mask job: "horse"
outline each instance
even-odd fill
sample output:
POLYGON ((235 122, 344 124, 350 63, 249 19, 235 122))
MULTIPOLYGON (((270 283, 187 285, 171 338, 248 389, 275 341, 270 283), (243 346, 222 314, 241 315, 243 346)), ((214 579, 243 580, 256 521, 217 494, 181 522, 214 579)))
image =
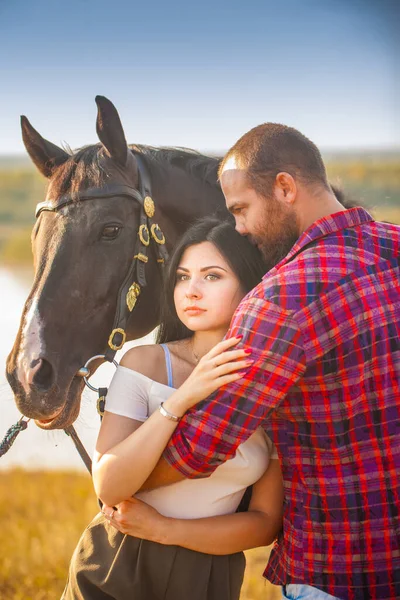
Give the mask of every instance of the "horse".
MULTIPOLYGON (((158 325, 163 263, 184 231, 198 218, 215 213, 227 216, 224 198, 217 179, 219 160, 184 148, 158 148, 142 145, 128 145, 118 112, 106 97, 96 96, 97 114, 96 127, 99 143, 68 152, 43 138, 25 117, 21 117, 22 136, 26 150, 39 171, 49 180, 46 200, 38 205, 36 222, 31 233, 34 265, 34 282, 23 309, 19 330, 7 362, 6 374, 20 412, 43 429, 65 429, 73 423, 79 414, 81 394, 83 390, 82 367, 90 358, 105 353, 109 361, 125 341, 137 339, 151 332, 158 325)), ((89 370, 94 371, 101 362, 96 359, 89 370)))

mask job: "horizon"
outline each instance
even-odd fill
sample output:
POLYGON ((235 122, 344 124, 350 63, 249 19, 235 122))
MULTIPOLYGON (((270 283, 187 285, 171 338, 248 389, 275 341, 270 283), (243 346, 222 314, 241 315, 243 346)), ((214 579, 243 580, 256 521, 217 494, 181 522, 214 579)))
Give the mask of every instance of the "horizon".
MULTIPOLYGON (((359 157, 371 157, 376 158, 380 156, 384 157, 395 156, 400 158, 400 144, 397 146, 387 147, 355 147, 319 148, 320 152, 323 157, 344 156, 359 157)), ((26 151, 21 151, 12 153, 4 153, 0 152, 0 161, 10 161, 14 160, 29 164, 34 168, 36 167, 26 151)), ((201 148, 180 147, 196 151, 206 156, 223 157, 229 148, 218 150, 213 150, 201 148)), ((75 152, 83 147, 71 149, 75 152)))

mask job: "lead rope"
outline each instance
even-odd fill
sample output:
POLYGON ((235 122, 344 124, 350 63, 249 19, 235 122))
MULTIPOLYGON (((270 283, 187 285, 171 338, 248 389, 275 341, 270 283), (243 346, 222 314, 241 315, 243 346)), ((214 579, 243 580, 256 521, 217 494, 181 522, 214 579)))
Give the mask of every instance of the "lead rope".
MULTIPOLYGON (((11 426, 7 431, 0 445, 0 457, 6 454, 10 449, 20 432, 26 430, 30 419, 24 420, 24 416, 22 416, 17 423, 11 426)), ((77 450, 90 474, 91 474, 91 466, 92 462, 87 452, 79 438, 74 427, 72 425, 64 430, 64 431, 73 441, 77 450)))
POLYGON ((63 430, 72 440, 78 452, 88 471, 91 476, 92 472, 92 461, 84 446, 79 437, 73 425, 72 425, 67 428, 63 430))
POLYGON ((17 423, 11 426, 7 431, 0 445, 0 457, 7 453, 13 444, 20 432, 26 429, 30 420, 31 419, 25 420, 23 415, 17 423))

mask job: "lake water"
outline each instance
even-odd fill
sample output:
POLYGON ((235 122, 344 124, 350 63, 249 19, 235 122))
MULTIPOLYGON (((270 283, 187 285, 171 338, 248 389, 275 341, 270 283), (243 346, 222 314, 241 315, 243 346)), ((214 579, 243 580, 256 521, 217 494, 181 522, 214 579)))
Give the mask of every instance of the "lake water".
MULTIPOLYGON (((8 428, 17 421, 21 416, 14 403, 12 391, 7 382, 5 375, 6 358, 12 347, 18 328, 23 306, 30 288, 32 273, 28 271, 16 270, 16 271, 0 268, 0 329, 1 333, 0 354, 0 439, 2 439, 8 428)), ((86 470, 78 454, 72 441, 64 432, 59 430, 47 432, 40 429, 31 420, 27 429, 19 434, 11 449, 0 460, 0 470, 15 467, 30 469, 61 469, 86 470)), ((81 413, 74 425, 89 454, 92 455, 99 426, 99 417, 96 410, 96 394, 86 387, 82 397, 81 413)), ((108 386, 115 369, 112 365, 104 364, 90 380, 95 387, 108 386)), ((151 342, 154 338, 151 334, 145 338, 125 345, 124 350, 134 345, 151 342)), ((121 353, 117 353, 116 359, 119 360, 121 353)))

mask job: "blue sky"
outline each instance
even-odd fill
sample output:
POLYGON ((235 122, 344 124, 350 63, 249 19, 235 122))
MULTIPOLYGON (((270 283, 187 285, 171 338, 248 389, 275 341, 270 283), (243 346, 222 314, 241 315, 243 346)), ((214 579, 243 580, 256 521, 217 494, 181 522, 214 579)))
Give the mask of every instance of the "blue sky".
POLYGON ((42 134, 56 143, 66 142, 74 148, 96 141, 94 96, 100 94, 109 97, 119 109, 128 142, 158 145, 181 145, 213 151, 227 149, 249 128, 266 121, 282 122, 298 128, 324 149, 400 148, 399 87, 399 2, 390 0, 301 0, 221 2, 217 0, 153 2, 113 0, 15 0, 11 2, 0 1, 0 154, 23 152, 18 115, 25 114, 42 134))

